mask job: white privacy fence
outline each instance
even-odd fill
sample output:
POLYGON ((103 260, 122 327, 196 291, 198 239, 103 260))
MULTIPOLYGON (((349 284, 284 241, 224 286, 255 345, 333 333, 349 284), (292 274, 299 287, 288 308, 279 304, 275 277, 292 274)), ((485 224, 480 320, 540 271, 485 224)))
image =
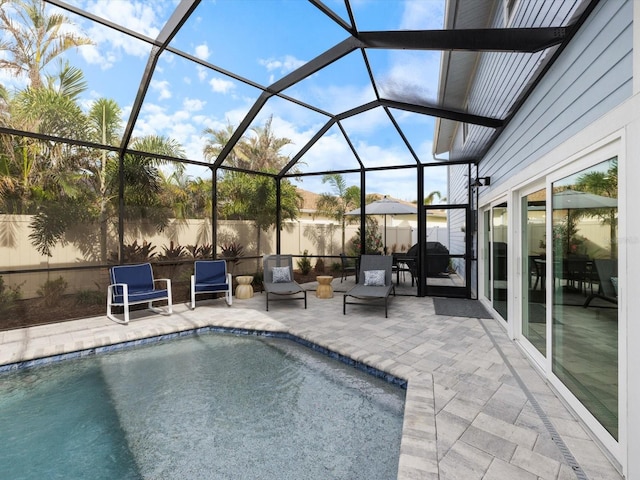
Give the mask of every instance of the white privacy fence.
MULTIPOLYGON (((65 243, 60 242, 52 248, 50 257, 39 253, 30 236, 33 232, 30 226, 34 217, 27 215, 0 215, 0 271, 48 269, 63 267, 73 267, 105 263, 99 260, 99 240, 96 226, 85 227, 81 225, 74 226, 73 233, 65 243)), ((285 223, 281 236, 281 252, 301 256, 305 251, 312 256, 326 256, 325 265, 330 268, 332 262, 339 262, 338 256, 342 251, 342 234, 340 226, 327 221, 298 221, 285 223)), ((132 244, 135 240, 138 245, 151 244, 157 257, 165 252, 166 248, 181 246, 211 244, 210 223, 204 220, 192 219, 178 221, 173 219, 161 234, 147 228, 150 233, 142 235, 140 225, 131 226, 125 225, 125 244, 132 244)), ((274 228, 259 232, 251 221, 220 221, 218 227, 218 254, 223 245, 233 242, 243 247, 244 256, 251 256, 276 253, 276 237, 274 228)), ((62 274, 68 282, 70 291, 95 287, 95 283, 103 283, 106 279, 96 279, 95 269, 83 271, 74 271, 73 275, 46 271, 36 273, 4 274, 3 278, 6 285, 19 285, 24 298, 37 296, 37 291, 45 281, 56 278, 62 274)), ((388 226, 386 235, 389 251, 406 251, 413 243, 414 228, 406 226, 388 226)), ((235 273, 254 273, 260 262, 246 259, 238 265, 235 273)), ((111 230, 106 250, 113 255, 117 250, 117 235, 111 230)), ((347 225, 345 236, 348 250, 349 240, 357 234, 358 225, 347 225)), ((377 233, 383 235, 381 226, 377 233)))

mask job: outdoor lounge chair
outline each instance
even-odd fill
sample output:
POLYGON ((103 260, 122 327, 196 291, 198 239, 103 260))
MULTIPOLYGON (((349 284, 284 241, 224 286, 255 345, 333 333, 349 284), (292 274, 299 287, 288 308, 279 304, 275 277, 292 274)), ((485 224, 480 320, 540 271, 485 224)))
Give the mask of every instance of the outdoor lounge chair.
POLYGON ((291 255, 269 255, 264 257, 263 264, 263 283, 266 294, 266 310, 269 311, 269 304, 270 296, 277 296, 271 300, 304 300, 304 308, 307 309, 307 292, 294 280, 293 273, 293 260, 291 255), (301 293, 302 296, 296 295, 301 293))
POLYGON ((599 282, 598 293, 592 293, 588 297, 582 307, 588 307, 591 302, 594 298, 599 298, 614 303, 618 304, 618 289, 617 284, 618 280, 617 267, 617 260, 607 259, 595 259, 593 262, 593 267, 596 271, 599 282))
POLYGON ((110 268, 110 279, 111 283, 108 287, 107 298, 107 317, 116 323, 129 324, 129 307, 136 304, 147 303, 150 310, 159 313, 172 314, 172 302, 171 283, 170 279, 154 279, 151 264, 145 263, 143 264, 114 266, 110 268), (120 320, 112 312, 112 306, 122 306, 124 310, 124 320, 120 320), (152 307, 153 301, 167 300, 167 308, 162 310, 152 307), (164 283, 164 288, 157 288, 155 283, 164 283))
POLYGON ((346 304, 362 304, 368 301, 381 300, 384 302, 385 312, 385 317, 388 317, 388 298, 391 292, 395 293, 395 288, 392 279, 392 274, 393 260, 392 256, 372 255, 362 255, 360 258, 360 272, 358 276, 358 283, 343 295, 343 314, 346 314, 346 304), (354 302, 348 301, 348 297, 352 297, 360 301, 354 302))
POLYGON ((191 309, 194 309, 196 304, 196 295, 200 294, 222 292, 225 294, 225 300, 228 306, 232 305, 232 279, 231 274, 227 273, 227 265, 225 260, 200 260, 194 262, 194 275, 191 276, 191 309))

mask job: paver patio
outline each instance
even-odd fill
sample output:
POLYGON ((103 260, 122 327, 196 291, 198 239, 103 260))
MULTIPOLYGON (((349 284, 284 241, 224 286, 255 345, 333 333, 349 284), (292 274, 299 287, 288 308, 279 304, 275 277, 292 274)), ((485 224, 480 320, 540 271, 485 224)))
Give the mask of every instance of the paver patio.
MULTIPOLYGON (((310 292, 308 309, 304 310, 299 302, 277 302, 266 313, 264 295, 259 293, 247 300, 234 300, 233 306, 227 307, 223 299, 200 301, 193 312, 184 304, 175 305, 173 316, 162 316, 145 312, 133 312, 131 324, 124 326, 109 321, 105 316, 0 332, 0 366, 28 360, 208 326, 287 333, 408 381, 398 479, 486 480, 543 479, 618 479, 622 478, 582 426, 538 374, 496 320, 435 315, 432 299, 400 296, 391 299, 387 319, 382 307, 348 306, 347 315, 342 315, 342 293, 336 292, 333 299, 318 299, 310 292)), ((336 288, 346 289, 337 279, 336 288)))

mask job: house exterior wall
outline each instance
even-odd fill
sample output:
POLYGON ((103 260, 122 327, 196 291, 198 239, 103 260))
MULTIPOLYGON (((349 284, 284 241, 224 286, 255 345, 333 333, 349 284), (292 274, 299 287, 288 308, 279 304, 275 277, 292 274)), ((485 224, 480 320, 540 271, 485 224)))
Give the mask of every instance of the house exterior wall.
POLYGON ((480 165, 480 176, 491 176, 493 185, 497 186, 519 170, 529 165, 578 132, 632 95, 633 79, 633 23, 632 19, 633 1, 601 2, 527 101, 512 123, 516 125, 507 127, 480 165))
MULTIPOLYGON (((509 311, 507 329, 514 340, 519 340, 519 287, 522 283, 518 266, 521 262, 519 249, 520 237, 520 192, 534 186, 548 187, 565 172, 578 171, 598 158, 602 160, 616 156, 619 163, 618 208, 618 249, 620 288, 618 312, 619 441, 613 442, 593 430, 627 478, 640 478, 640 406, 637 401, 640 396, 640 365, 637 347, 640 342, 640 277, 636 269, 640 262, 640 224, 637 213, 640 197, 637 181, 640 176, 640 43, 640 4, 631 0, 601 2, 479 164, 479 176, 491 176, 491 186, 479 189, 479 204, 482 210, 506 200, 509 210, 509 311)), ((462 193, 466 179, 460 170, 451 168, 449 185, 453 190, 448 193, 452 198, 462 193)), ((593 423, 559 385, 559 390, 588 425, 593 423)), ((540 366, 542 372, 555 386, 550 360, 540 366)), ((453 148, 463 149, 459 127, 453 148)), ((484 273, 480 262, 479 280, 483 281, 484 273)), ((489 253, 480 251, 480 259, 489 253)), ((484 68, 480 62, 478 72, 484 68)))

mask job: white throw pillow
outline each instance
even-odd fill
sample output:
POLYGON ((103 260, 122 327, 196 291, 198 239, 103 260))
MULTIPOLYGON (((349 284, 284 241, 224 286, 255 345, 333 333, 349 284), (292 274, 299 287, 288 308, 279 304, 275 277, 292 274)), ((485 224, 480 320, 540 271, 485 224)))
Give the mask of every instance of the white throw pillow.
POLYGON ((287 283, 291 281, 290 271, 289 267, 274 267, 272 271, 273 277, 273 283, 287 283))
POLYGON ((364 271, 364 286, 385 286, 385 270, 373 270, 369 271, 364 271))

